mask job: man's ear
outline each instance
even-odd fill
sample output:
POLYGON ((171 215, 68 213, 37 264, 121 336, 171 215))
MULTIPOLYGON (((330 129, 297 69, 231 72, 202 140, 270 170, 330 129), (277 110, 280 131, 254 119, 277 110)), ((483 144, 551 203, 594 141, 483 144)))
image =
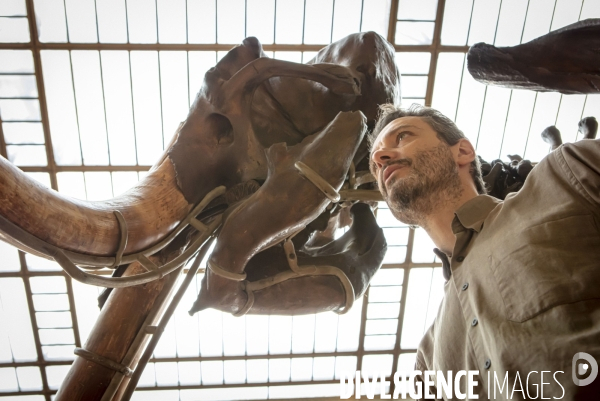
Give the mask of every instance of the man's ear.
POLYGON ((459 167, 470 164, 474 160, 476 156, 475 150, 473 146, 469 140, 465 138, 459 140, 457 144, 457 151, 456 160, 459 167))

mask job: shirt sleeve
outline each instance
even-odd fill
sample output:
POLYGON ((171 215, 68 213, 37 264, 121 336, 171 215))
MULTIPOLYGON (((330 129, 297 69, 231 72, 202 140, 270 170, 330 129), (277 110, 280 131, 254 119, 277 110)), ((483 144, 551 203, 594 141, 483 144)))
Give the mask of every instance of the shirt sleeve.
POLYGON ((560 149, 560 153, 557 155, 558 161, 569 180, 575 188, 592 206, 597 214, 600 213, 600 139, 596 140, 591 140, 587 139, 574 143, 570 143, 563 145, 560 149))

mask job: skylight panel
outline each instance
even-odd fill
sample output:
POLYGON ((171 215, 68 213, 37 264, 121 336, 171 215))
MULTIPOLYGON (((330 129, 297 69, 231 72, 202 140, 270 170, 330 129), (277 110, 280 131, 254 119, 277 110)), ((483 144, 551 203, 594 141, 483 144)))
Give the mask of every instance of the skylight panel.
POLYGON ((249 383, 267 383, 269 376, 269 364, 267 359, 250 359, 246 361, 247 381, 249 383))
POLYGON ((408 76, 403 76, 401 80, 402 83, 401 90, 403 100, 409 99, 420 98, 424 98, 426 94, 428 76, 408 76))
POLYGON ((291 340, 292 320, 292 316, 285 316, 269 315, 269 354, 287 354, 291 352, 291 340))
POLYGON ((47 166, 47 158, 44 146, 26 145, 7 145, 7 152, 8 160, 18 166, 47 166))
MULTIPOLYGON (((188 40, 189 43, 216 43, 216 0, 187 0, 187 18, 188 40)), ((263 0, 255 0, 259 2, 263 0)))
POLYGON ((357 350, 359 346, 359 336, 360 332, 362 307, 364 298, 361 297, 355 301, 352 308, 346 313, 339 316, 337 334, 336 350, 340 352, 346 352, 348 351, 353 352, 357 350))
POLYGON ((387 37, 388 26, 389 22, 389 13, 391 0, 370 0, 368 1, 363 1, 362 23, 360 28, 362 32, 372 31, 376 32, 385 38, 387 37))
POLYGON ((274 58, 280 60, 289 61, 297 63, 301 63, 302 61, 302 52, 284 51, 278 51, 274 52, 274 58))
POLYGON ((503 0, 501 5, 495 41, 495 46, 514 46, 520 44, 527 11, 528 3, 521 0, 503 0))
POLYGON ((371 355, 364 355, 362 361, 361 373, 363 378, 365 377, 365 373, 378 373, 376 374, 385 373, 387 377, 392 374, 393 355, 389 354, 375 354, 371 355))
POLYGON ((26 17, 20 18, 12 18, 0 16, 0 43, 26 43, 30 41, 28 21, 26 17))
POLYGON ((317 313, 315 320, 315 328, 314 337, 315 339, 314 352, 334 352, 336 349, 336 345, 338 325, 338 315, 333 312, 326 312, 322 313, 317 313))
POLYGON ((7 1, 3 1, 0 5, 0 16, 26 16, 27 12, 25 2, 24 0, 11 0, 7 1))
POLYGON ((108 140, 110 155, 110 164, 115 165, 136 165, 136 154, 135 131, 133 120, 132 100, 129 59, 129 54, 125 51, 100 51, 102 78, 108 140))
POLYGON ((409 74, 419 74, 428 75, 429 71, 431 57, 431 53, 427 52, 395 52, 396 59, 396 63, 400 72, 402 75, 409 74))
POLYGON ((108 150, 108 142, 106 128, 105 101, 102 83, 103 78, 100 68, 99 51, 72 51, 71 56, 77 112, 83 158, 83 165, 108 165, 110 162, 108 150))
POLYGON ((246 26, 245 21, 245 0, 217 0, 217 43, 232 44, 240 43, 245 37, 246 26))
POLYGON ((134 43, 157 43, 157 20, 155 0, 129 0, 126 2, 127 6, 127 18, 128 24, 129 42, 134 43))
POLYGON ((64 277, 60 276, 50 276, 46 277, 32 277, 29 279, 32 293, 43 293, 47 294, 60 293, 67 293, 67 289, 64 277))
POLYGON ((49 173, 37 172, 26 172, 26 175, 41 184, 48 188, 51 188, 51 184, 50 177, 49 173))
POLYGON ((31 367, 24 366, 16 368, 16 372, 20 391, 38 391, 43 389, 43 385, 41 377, 40 368, 36 367, 31 367))
POLYGON ((274 359, 269 359, 269 382, 285 382, 290 380, 291 368, 291 362, 290 358, 278 358, 274 359))
POLYGON ((37 353, 35 347, 33 332, 31 324, 23 280, 20 278, 0 278, 0 326, 4 327, 9 338, 13 361, 18 362, 33 361, 37 360, 37 353))
POLYGON ((178 362, 178 372, 179 376, 178 380, 180 385, 200 385, 201 381, 200 361, 187 361, 185 362, 178 362))
POLYGON ((529 91, 513 90, 511 98, 503 141, 500 153, 502 159, 507 160, 507 155, 523 155, 527 141, 531 119, 536 98, 536 93, 529 91))
POLYGON ((355 33, 360 31, 362 7, 363 7, 363 0, 348 0, 344 1, 335 1, 334 4, 333 18, 332 35, 332 43, 339 40, 350 34, 355 33))
POLYGON ((429 236, 424 229, 419 227, 420 228, 415 229, 413 248, 412 257, 412 262, 419 263, 430 263, 434 261, 435 254, 433 252, 435 245, 429 236))
POLYGON ((357 362, 357 356, 337 356, 335 363, 335 375, 334 379, 337 380, 341 379, 342 374, 351 375, 355 374, 357 362))
POLYGON ((41 120, 39 104, 38 100, 22 99, 0 99, 0 111, 2 114, 2 119, 5 121, 39 121, 41 120))
POLYGON ((269 386, 269 399, 300 398, 299 399, 317 397, 339 397, 340 386, 338 382, 334 384, 316 384, 296 385, 274 386, 269 386))
POLYGON ((69 41, 73 43, 94 43, 98 42, 97 29, 97 24, 94 0, 65 0, 68 34, 69 41))
POLYGON ((62 193, 69 196, 79 199, 83 200, 87 199, 84 176, 83 172, 58 172, 57 175, 58 190, 62 193))
POLYGON ((553 31, 576 22, 578 21, 582 7, 583 0, 556 0, 555 6, 553 14, 554 14, 550 30, 553 31))
POLYGON ((306 0, 305 5, 304 32, 304 44, 327 44, 331 42, 332 33, 333 11, 333 0, 306 0))
POLYGON ((178 367, 176 362, 159 362, 161 363, 155 363, 156 384, 159 386, 169 386, 178 385, 178 367))
POLYGON ((14 123, 6 122, 2 124, 4 136, 6 144, 18 144, 22 145, 31 144, 37 144, 44 145, 44 136, 42 124, 38 122, 32 122, 14 123))
POLYGON ((305 315, 293 316, 292 333, 292 353, 309 353, 313 352, 314 347, 316 315, 312 314, 313 315, 305 315))
POLYGON ((66 51, 42 51, 41 56, 48 113, 55 161, 59 165, 81 165, 82 159, 76 110, 71 71, 70 53, 66 51))
POLYGON ((415 367, 416 357, 416 353, 403 353, 399 355, 396 371, 407 372, 413 371, 415 367))
POLYGON ((214 385, 223 384, 223 361, 201 361, 202 383, 204 385, 214 385))
POLYGON ((40 42, 68 42, 67 30, 67 26, 65 13, 64 0, 34 0, 34 4, 36 20, 38 27, 38 33, 40 42))
POLYGON ((481 116, 485 95, 486 86, 474 80, 468 72, 466 62, 463 71, 456 118, 455 122, 473 144, 476 144, 478 135, 481 116))
POLYGON ((43 258, 35 256, 31 254, 25 254, 26 263, 28 270, 33 271, 61 271, 60 266, 56 262, 43 258))
POLYGON ((63 381, 70 368, 70 365, 55 365, 46 367, 46 375, 48 383, 49 388, 57 390, 59 388, 63 381))
POLYGON ((0 368, 0 392, 4 391, 9 392, 14 392, 19 390, 15 368, 11 367, 6 368, 0 368))
POLYGON ((474 4, 474 0, 446 0, 443 18, 444 23, 442 24, 441 33, 441 41, 442 45, 456 45, 461 46, 466 44, 468 38, 472 11, 474 4))
POLYGON ((496 30, 500 8, 501 0, 475 0, 474 6, 473 8, 467 44, 472 45, 479 42, 492 43, 493 45, 496 35, 496 30))
POLYGON ((261 315, 246 315, 246 347, 247 355, 263 355, 268 353, 269 349, 269 331, 268 327, 269 323, 269 316, 261 315))
POLYGON ((336 357, 315 357, 313 363, 313 371, 312 380, 334 380, 336 357))
POLYGON ((36 321, 39 328, 68 328, 72 327, 71 313, 67 312, 36 312, 36 321))
POLYGON ((560 105, 561 93, 537 93, 532 119, 525 151, 523 157, 535 162, 540 160, 547 155, 550 149, 550 145, 543 141, 541 134, 543 130, 547 127, 555 124, 558 111, 560 105))
POLYGON ((554 13, 555 0, 530 0, 527 13, 523 35, 522 43, 528 42, 549 32, 554 13))
MULTIPOLYGON (((156 383, 154 363, 149 362, 145 367, 139 379, 137 387, 154 387, 156 383)), ((146 394, 138 392, 137 395, 135 392, 132 398, 136 398, 141 399, 141 394, 146 394)))
MULTIPOLYGON (((138 163, 142 165, 153 165, 159 158, 163 150, 163 131, 161 99, 161 90, 159 74, 158 52, 150 51, 131 51, 130 56, 132 85, 133 89, 133 106, 136 137, 137 157, 138 163)), ((177 126, 169 128, 174 132, 177 126)))
POLYGON ((449 118, 455 121, 462 76, 464 70, 465 56, 463 53, 440 53, 438 57, 438 61, 435 78, 435 83, 432 102, 432 107, 438 110, 449 118))
POLYGON ((158 38, 159 43, 187 43, 187 34, 186 30, 187 26, 186 22, 186 0, 157 0, 158 30, 158 38))
POLYGON ((428 45, 432 43, 435 23, 430 22, 400 21, 398 21, 396 27, 395 43, 399 45, 428 45))
POLYGON ((228 356, 235 355, 245 355, 245 339, 246 335, 245 330, 245 317, 236 317, 230 314, 223 314, 223 330, 224 334, 223 339, 223 345, 224 355, 228 356))
POLYGON ((222 328, 222 313, 213 309, 207 309, 198 313, 199 318, 200 336, 200 350, 201 356, 223 356, 222 342, 222 338, 224 334, 222 328))
POLYGON ((304 13, 304 0, 276 0, 275 38, 275 43, 282 44, 301 44, 303 39, 304 13))
POLYGON ((114 196, 112 192, 112 185, 110 172, 102 172, 95 171, 91 172, 85 172, 84 175, 86 188, 87 200, 96 201, 112 199, 114 196))
POLYGON ((138 176, 137 172, 133 171, 121 171, 117 172, 111 172, 112 180, 112 191, 115 197, 121 195, 133 187, 138 183, 138 176))
POLYGON ((560 130, 563 143, 571 142, 575 142, 577 138, 578 128, 578 124, 582 117, 587 117, 582 115, 587 95, 562 95, 561 98, 560 105, 555 125, 560 130))
POLYGON ((126 2, 118 0, 105 0, 96 2, 99 41, 103 43, 127 43, 128 40, 126 6, 126 2))
POLYGON ((293 358, 291 361, 291 372, 290 377, 291 381, 308 381, 312 380, 313 374, 313 358, 293 358))
POLYGON ((435 292, 441 292, 443 295, 443 282, 440 284, 438 280, 434 280, 434 273, 432 268, 419 268, 417 269, 412 269, 409 274, 409 283, 400 344, 402 349, 416 349, 425 331, 429 328, 428 321, 428 306, 431 294, 435 292), (433 286, 434 282, 437 285, 433 286))
POLYGON ((224 362, 224 384, 232 384, 245 383, 246 379, 246 360, 228 360, 224 362))
POLYGON ((477 154, 489 162, 501 156, 500 151, 505 128, 506 119, 512 90, 504 88, 489 86, 487 89, 479 132, 476 146, 477 154))
POLYGON ((175 323, 173 319, 170 319, 163 332, 159 341, 154 350, 153 354, 154 358, 173 358, 177 356, 177 347, 176 340, 175 323))
POLYGON ((580 18, 581 20, 591 18, 600 18, 600 3, 590 0, 588 0, 583 3, 580 13, 580 18))
POLYGON ((164 137, 163 148, 167 147, 181 122, 186 119, 190 105, 189 100, 188 69, 187 52, 183 51, 162 51, 159 53, 160 65, 160 76, 162 109, 163 129, 164 137))
POLYGON ((2 255, 2 259, 0 263, 0 272, 15 272, 21 270, 20 264, 19 257, 17 249, 3 241, 0 241, 0 255, 2 255))
POLYGON ((246 37, 252 36, 257 37, 262 44, 272 44, 274 40, 275 12, 275 0, 247 0, 246 7, 246 37))

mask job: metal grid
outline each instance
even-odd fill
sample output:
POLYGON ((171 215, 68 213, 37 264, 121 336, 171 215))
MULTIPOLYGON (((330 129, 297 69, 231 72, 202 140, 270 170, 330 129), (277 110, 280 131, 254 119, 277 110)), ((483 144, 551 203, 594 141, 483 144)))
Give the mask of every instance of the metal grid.
MULTIPOLYGON (((386 260, 383 272, 398 269, 401 279, 398 284, 389 288, 387 293, 397 298, 385 298, 385 286, 375 285, 368 290, 362 303, 358 336, 358 344, 355 351, 341 351, 313 352, 266 353, 254 355, 226 355, 222 350, 220 355, 208 356, 156 356, 150 361, 152 366, 163 363, 205 362, 234 361, 278 360, 306 358, 356 357, 356 370, 365 369, 364 356, 390 356, 389 374, 410 360, 410 355, 415 352, 416 345, 406 346, 403 337, 406 330, 405 320, 410 319, 411 325, 418 323, 424 327, 417 328, 413 336, 424 330, 435 313, 437 299, 434 287, 435 277, 439 276, 439 264, 426 252, 430 247, 421 232, 390 222, 387 212, 383 206, 378 217, 384 227, 389 226, 388 239, 399 257, 386 260), (410 283, 429 279, 430 293, 424 295, 426 315, 420 321, 406 305, 413 297, 410 283), (387 304, 399 304, 396 317, 378 318, 376 313, 371 316, 371 306, 376 304, 378 296, 383 296, 387 304), (388 333, 371 335, 372 322, 396 325, 388 333), (393 338, 392 345, 385 349, 368 349, 370 340, 375 337, 382 341, 393 338), (395 230, 404 230, 406 241, 394 242, 400 232, 395 230)), ((462 13, 467 13, 468 26, 465 43, 444 42, 443 21, 446 14, 458 6, 455 0, 433 0, 434 16, 418 19, 398 18, 398 10, 406 10, 407 0, 393 0, 389 2, 387 38, 395 47, 400 57, 409 54, 425 53, 430 58, 425 70, 404 72, 403 78, 409 88, 415 82, 416 95, 405 97, 404 102, 416 101, 439 108, 461 124, 461 104, 470 103, 481 108, 477 122, 473 125, 475 134, 473 138, 477 146, 481 135, 483 147, 486 136, 482 127, 486 120, 486 104, 491 102, 496 94, 488 94, 488 88, 483 88, 484 96, 478 101, 474 101, 468 87, 470 78, 466 72, 464 55, 474 40, 478 40, 476 21, 482 2, 475 0, 462 13), (399 23, 423 23, 424 28, 433 24, 432 36, 417 44, 405 44, 397 40, 396 30, 399 23), (444 73, 451 70, 450 56, 458 60, 456 74, 444 73), (453 93, 443 93, 446 86, 450 87, 453 81, 458 83, 453 93), (441 84, 436 90, 436 78, 441 84), (422 87, 424 79, 426 83, 424 91, 422 87)), ((151 165, 140 165, 137 159, 134 165, 116 165, 110 163, 110 146, 107 145, 109 164, 105 165, 86 165, 82 157, 82 165, 63 165, 56 162, 52 139, 41 53, 45 51, 68 51, 69 55, 75 51, 89 50, 96 51, 124 51, 128 53, 130 81, 132 86, 131 69, 131 53, 141 51, 161 52, 168 51, 184 51, 189 62, 189 52, 201 51, 226 52, 235 44, 223 43, 189 43, 188 19, 186 15, 185 43, 129 43, 129 29, 126 43, 69 43, 69 29, 66 30, 67 43, 49 43, 40 41, 34 16, 34 0, 26 0, 26 15, 31 42, 25 43, 0 43, 0 50, 13 49, 32 50, 34 69, 29 75, 35 76, 47 165, 41 166, 22 166, 22 170, 29 173, 48 173, 50 187, 59 191, 58 174, 78 172, 86 173, 105 172, 112 174, 122 172, 145 172, 151 165)), ((71 364, 71 360, 49 360, 44 358, 44 347, 36 314, 35 298, 38 294, 33 293, 30 279, 40 277, 64 278, 73 338, 74 346, 81 346, 81 333, 72 281, 61 271, 40 271, 28 266, 28 258, 19 251, 19 271, 0 271, 0 280, 11 278, 22 280, 37 359, 25 362, 0 362, 0 368, 17 368, 40 367, 40 389, 14 392, 0 392, 0 396, 17 395, 38 395, 49 401, 56 391, 46 368, 65 367, 71 364)), ((152 385, 140 388, 145 397, 156 390, 229 389, 258 387, 263 388, 284 387, 290 385, 337 385, 337 379, 320 379, 292 380, 290 372, 290 379, 277 382, 268 380, 251 384, 246 376, 244 382, 227 383, 223 378, 220 384, 190 384, 152 385)), ((298 44, 285 44, 275 43, 262 45, 267 52, 304 52, 308 55, 320 49, 328 43, 317 44, 305 43, 305 18, 307 11, 307 0, 300 0, 302 4, 303 21, 301 39, 298 44)), ((552 123, 571 122, 589 112, 596 102, 586 98, 569 109, 569 116, 562 117, 564 105, 572 102, 569 97, 560 96, 555 114, 550 117, 552 123)), ((511 90, 501 118, 504 122, 498 153, 505 149, 505 135, 507 143, 513 115, 512 110, 521 104, 514 100, 518 95, 511 90)), ((528 29, 528 21, 534 20, 537 13, 541 13, 540 4, 528 0, 523 19, 519 41, 531 40, 531 31, 541 34, 546 33, 542 30, 528 29)), ((536 135, 535 128, 547 120, 535 123, 538 97, 535 93, 530 113, 523 153, 525 153, 530 142, 530 134, 536 135)), ((496 5, 495 23, 492 42, 497 42, 504 10, 510 9, 514 2, 497 0, 496 5)), ((577 19, 600 15, 599 7, 589 6, 591 0, 570 6, 579 8, 577 19)), ((562 16, 566 1, 555 0, 552 5, 552 15, 546 31, 565 25, 568 21, 555 24, 556 9, 561 8, 558 14, 562 16)), ((341 1, 331 0, 331 15, 332 23, 328 41, 334 40, 334 14, 341 1)), ((0 118, 0 153, 7 158, 7 145, 0 118)), ((274 2, 273 19, 273 43, 277 36, 277 6, 281 7, 279 0, 274 2)), ((365 0, 354 1, 360 11, 358 27, 362 31, 365 0)), ((218 39, 218 6, 226 4, 215 0, 214 37, 218 39)), ((244 15, 247 16, 249 0, 237 1, 244 6, 244 15)), ((73 92, 75 87, 72 60, 69 56, 73 92)), ((159 17, 156 13, 156 34, 159 39, 159 17)), ((244 34, 248 32, 248 19, 244 18, 244 34)), ((96 37, 99 38, 98 17, 96 17, 96 37)), ((126 27, 129 27, 129 15, 126 7, 126 27)), ((162 102, 161 102, 161 131, 163 127, 162 102)), ((108 118, 104 101, 104 119, 108 118)), ((77 118, 78 134, 81 138, 79 122, 77 118)), ((189 2, 185 2, 187 15, 189 2)), ((137 128, 133 118, 133 130, 137 128)), ((80 139, 79 150, 83 153, 80 139)), ((166 140, 162 130, 163 144, 166 140)), ((153 7, 158 8, 158 0, 153 7)), ((94 2, 96 12, 99 7, 94 2)), ((190 79, 188 66, 188 85, 190 79)), ((109 124, 104 120, 105 128, 109 124)))

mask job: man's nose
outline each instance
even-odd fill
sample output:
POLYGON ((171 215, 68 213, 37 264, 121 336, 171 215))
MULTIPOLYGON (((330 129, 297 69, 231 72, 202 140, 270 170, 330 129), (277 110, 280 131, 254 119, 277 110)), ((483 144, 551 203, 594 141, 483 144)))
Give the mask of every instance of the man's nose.
POLYGON ((377 168, 380 169, 391 161, 396 160, 398 157, 397 150, 392 148, 380 148, 372 153, 371 157, 372 161, 376 164, 377 168))

